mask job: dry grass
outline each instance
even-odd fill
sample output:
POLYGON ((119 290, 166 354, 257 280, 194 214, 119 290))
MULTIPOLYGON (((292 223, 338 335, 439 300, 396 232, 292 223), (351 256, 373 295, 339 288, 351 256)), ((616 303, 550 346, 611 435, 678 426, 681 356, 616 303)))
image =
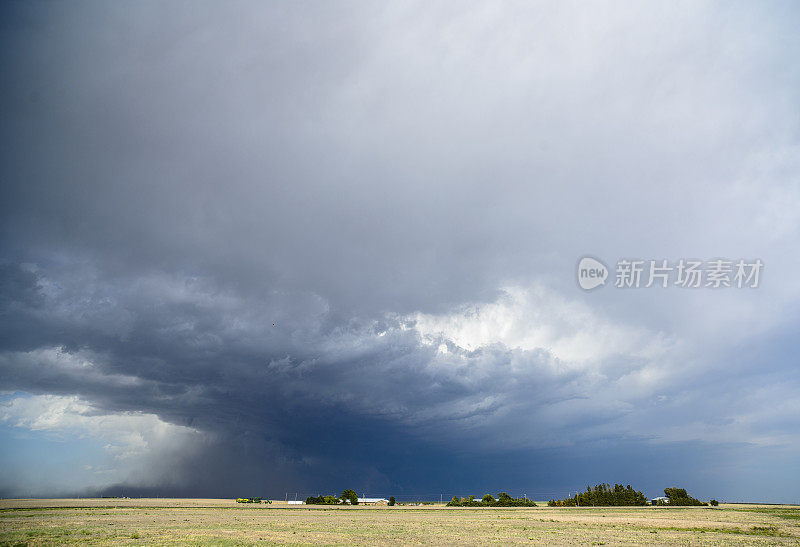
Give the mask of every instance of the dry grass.
POLYGON ((616 544, 800 544, 800 508, 795 506, 722 505, 718 508, 447 508, 440 506, 402 507, 326 507, 288 506, 280 502, 269 505, 242 505, 230 500, 191 499, 61 499, 57 500, 0 500, 0 544, 105 543, 139 543, 246 544, 264 542, 275 544, 421 544, 425 543, 512 544, 516 543, 605 545, 616 544))

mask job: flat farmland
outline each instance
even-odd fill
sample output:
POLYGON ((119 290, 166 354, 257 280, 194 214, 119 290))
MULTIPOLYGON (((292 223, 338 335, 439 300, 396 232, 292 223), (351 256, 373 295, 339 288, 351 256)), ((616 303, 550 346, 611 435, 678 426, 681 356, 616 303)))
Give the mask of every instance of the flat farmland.
POLYGON ((199 499, 55 499, 51 500, 0 500, 0 545, 71 543, 117 544, 122 543, 189 544, 361 544, 572 544, 595 545, 639 544, 702 545, 759 544, 800 545, 800 506, 722 504, 717 508, 680 508, 658 507, 624 508, 449 508, 441 506, 359 507, 289 506, 282 502, 257 505, 236 504, 233 500, 199 499))

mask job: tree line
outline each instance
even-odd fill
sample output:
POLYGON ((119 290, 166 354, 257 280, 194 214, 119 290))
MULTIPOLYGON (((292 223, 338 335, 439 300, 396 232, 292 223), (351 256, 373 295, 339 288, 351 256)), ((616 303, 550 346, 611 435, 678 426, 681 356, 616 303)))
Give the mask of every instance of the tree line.
MULTIPOLYGON (((251 498, 237 498, 236 502, 239 503, 262 503, 262 498, 260 497, 253 497, 251 498)), ((268 504, 273 503, 269 500, 263 500, 265 501, 263 502, 268 504)))
MULTIPOLYGON (((641 491, 634 490, 630 485, 624 486, 616 483, 612 488, 609 484, 604 483, 591 487, 587 486, 587 490, 561 500, 548 500, 548 506, 555 507, 596 506, 638 506, 647 505, 648 501, 641 491)), ((668 501, 659 500, 658 505, 683 506, 705 506, 709 503, 702 502, 688 495, 685 489, 674 487, 663 490, 668 501)), ((716 499, 711 505, 717 505, 716 499)))
POLYGON ((487 494, 480 500, 475 499, 475 496, 469 496, 465 498, 460 498, 455 496, 445 505, 453 507, 515 507, 519 506, 524 507, 537 507, 536 503, 526 498, 514 498, 505 492, 500 492, 496 500, 491 494, 487 494))
POLYGON ((588 506, 639 506, 647 504, 647 499, 641 491, 634 490, 630 485, 624 486, 620 484, 614 484, 613 488, 608 483, 603 483, 592 487, 587 486, 586 492, 577 493, 572 497, 565 498, 561 500, 552 500, 548 501, 548 506, 555 507, 588 506))
MULTIPOLYGON (((358 505, 358 497, 355 491, 351 489, 347 489, 342 492, 340 496, 327 495, 311 496, 307 497, 305 503, 309 505, 336 505, 343 504, 358 505)), ((396 502, 394 497, 391 496, 388 501, 388 506, 394 506, 396 502)))

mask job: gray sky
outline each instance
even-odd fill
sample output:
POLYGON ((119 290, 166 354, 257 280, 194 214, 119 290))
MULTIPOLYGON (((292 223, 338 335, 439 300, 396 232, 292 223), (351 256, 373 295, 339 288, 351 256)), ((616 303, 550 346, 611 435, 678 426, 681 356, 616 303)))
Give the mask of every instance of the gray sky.
POLYGON ((796 336, 800 307, 800 192, 799 13, 792 3, 367 3, 93 3, 5 3, 0 21, 1 194, 0 207, 0 496, 116 492, 227 496, 355 489, 378 495, 464 495, 503 490, 552 497, 601 481, 629 483, 651 495, 676 484, 701 497, 797 502, 800 400, 796 336), (766 266, 757 289, 602 289, 583 293, 575 283, 576 260, 589 253, 614 267, 618 259, 761 259, 766 266))

